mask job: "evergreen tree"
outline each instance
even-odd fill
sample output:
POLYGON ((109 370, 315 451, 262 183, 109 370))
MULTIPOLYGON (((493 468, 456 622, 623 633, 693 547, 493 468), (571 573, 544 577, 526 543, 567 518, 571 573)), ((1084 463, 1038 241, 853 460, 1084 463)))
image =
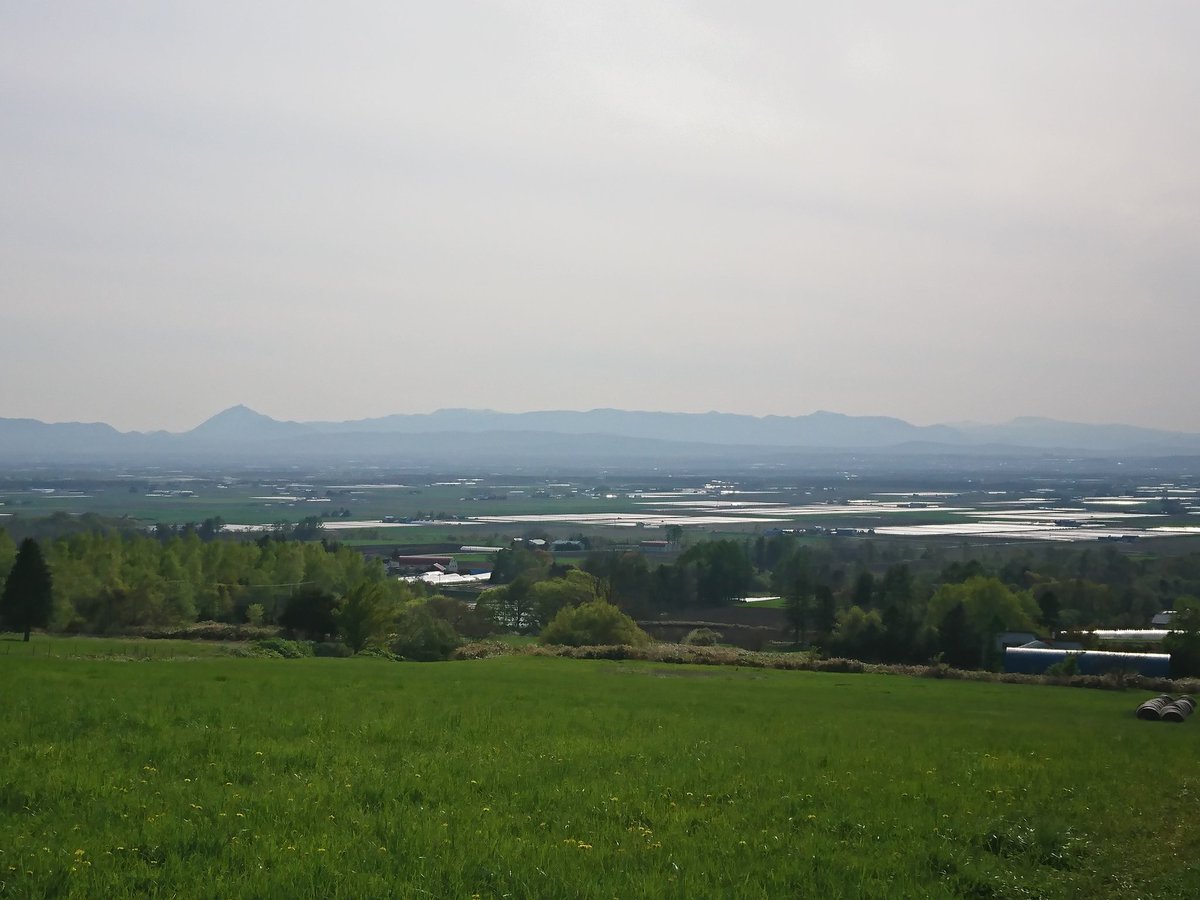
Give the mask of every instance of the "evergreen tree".
POLYGON ((24 632, 24 641, 29 641, 32 627, 45 627, 49 622, 53 604, 53 592, 51 575, 37 541, 27 537, 21 544, 0 598, 0 619, 6 628, 24 632))
POLYGON ((0 583, 6 578, 15 560, 17 549, 16 545, 8 534, 4 529, 0 529, 0 583))
POLYGON ((814 591, 815 608, 814 613, 814 626, 823 638, 831 634, 836 626, 837 606, 834 592, 828 585, 818 584, 814 591))
POLYGON ((959 600, 951 607, 942 620, 938 629, 940 648, 946 663, 957 668, 964 669, 976 668, 979 664, 979 647, 968 623, 967 612, 963 603, 959 600))

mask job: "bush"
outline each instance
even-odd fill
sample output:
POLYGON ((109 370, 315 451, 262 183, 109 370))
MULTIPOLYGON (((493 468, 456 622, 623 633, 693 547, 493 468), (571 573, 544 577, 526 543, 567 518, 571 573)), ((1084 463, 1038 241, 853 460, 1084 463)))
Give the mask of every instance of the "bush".
POLYGON ((416 661, 436 661, 449 659, 451 653, 459 647, 462 642, 459 636, 446 621, 436 617, 423 605, 408 609, 398 621, 396 639, 392 645, 392 651, 405 659, 416 661))
POLYGON ((1067 655, 1060 661, 1050 666, 1046 669, 1044 674, 1049 676, 1072 677, 1078 675, 1079 658, 1079 654, 1072 653, 1067 655))
POLYGON ((275 655, 287 659, 307 658, 314 656, 314 648, 312 643, 303 641, 293 641, 280 638, 269 638, 255 642, 258 649, 270 655, 275 655))
POLYGON ((275 627, 225 623, 210 621, 202 621, 193 624, 170 627, 153 627, 145 626, 125 629, 122 633, 134 636, 158 639, 177 639, 223 641, 244 641, 266 639, 278 636, 279 629, 275 627))
POLYGON ((499 640, 484 640, 469 643, 459 647, 452 653, 451 658, 457 660, 467 660, 486 659, 517 654, 518 649, 512 645, 499 640))
POLYGON ((573 607, 567 607, 559 611, 543 631, 540 637, 540 643, 573 646, 599 646, 618 645, 643 646, 650 643, 650 638, 632 619, 615 606, 603 600, 598 599, 573 607))
POLYGON ((683 644, 691 646, 713 646, 723 641, 724 637, 721 633, 715 630, 701 627, 692 630, 683 638, 683 644))
POLYGON ((359 658, 374 658, 392 661, 402 661, 402 658, 388 649, 376 646, 369 646, 360 651, 352 655, 359 658))
POLYGON ((345 644, 340 642, 318 642, 313 645, 313 655, 317 657, 327 657, 346 658, 354 655, 353 650, 345 644))

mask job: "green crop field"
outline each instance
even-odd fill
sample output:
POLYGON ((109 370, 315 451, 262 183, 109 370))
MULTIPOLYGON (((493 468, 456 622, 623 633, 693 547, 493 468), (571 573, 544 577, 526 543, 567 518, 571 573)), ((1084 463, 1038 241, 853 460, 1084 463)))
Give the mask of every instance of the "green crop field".
POLYGON ((903 678, 526 658, 421 665, 372 660, 151 659, 144 662, 13 655, 0 657, 0 894, 13 896, 632 897, 1190 897, 1200 895, 1200 829, 1196 824, 1200 723, 1149 724, 1131 716, 1140 694, 903 678))

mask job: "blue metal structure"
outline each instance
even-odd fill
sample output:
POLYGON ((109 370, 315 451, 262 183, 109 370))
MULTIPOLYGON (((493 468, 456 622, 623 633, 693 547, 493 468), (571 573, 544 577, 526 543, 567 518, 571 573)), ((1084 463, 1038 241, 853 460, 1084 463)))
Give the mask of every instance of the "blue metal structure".
POLYGON ((1144 676, 1170 678, 1170 655, 1154 653, 1128 653, 1104 651, 1080 651, 1040 648, 1010 647, 1005 650, 1005 672, 1042 675, 1049 667, 1062 662, 1070 655, 1078 656, 1078 673, 1090 675, 1099 675, 1114 671, 1135 672, 1144 676))

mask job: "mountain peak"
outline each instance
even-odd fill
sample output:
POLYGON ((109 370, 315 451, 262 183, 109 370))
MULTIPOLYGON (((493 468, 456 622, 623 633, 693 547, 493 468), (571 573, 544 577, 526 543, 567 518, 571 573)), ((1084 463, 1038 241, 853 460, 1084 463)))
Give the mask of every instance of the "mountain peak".
POLYGON ((251 409, 243 404, 237 404, 210 417, 188 433, 193 436, 211 438, 235 438, 243 439, 261 437, 274 437, 304 429, 302 425, 292 422, 282 422, 251 409))

